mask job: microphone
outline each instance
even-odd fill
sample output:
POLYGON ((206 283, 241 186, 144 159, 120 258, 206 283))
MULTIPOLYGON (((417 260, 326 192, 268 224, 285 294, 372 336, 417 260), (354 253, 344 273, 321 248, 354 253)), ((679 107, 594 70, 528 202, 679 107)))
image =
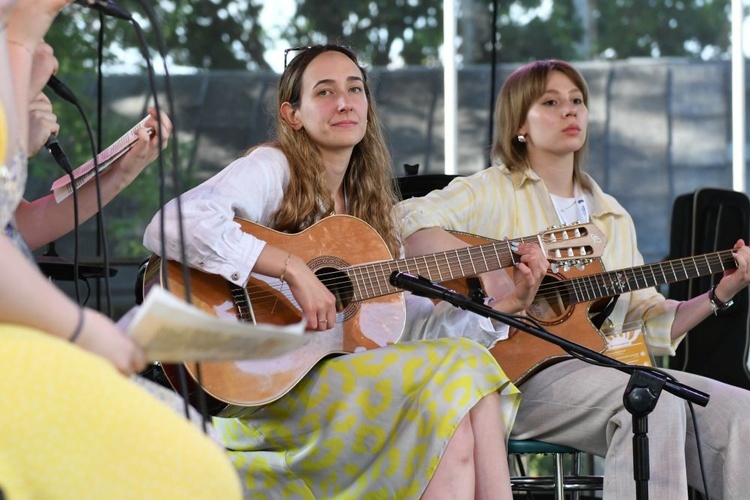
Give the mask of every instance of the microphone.
POLYGON ((392 285, 398 288, 409 291, 416 295, 433 299, 444 300, 455 305, 463 304, 467 303, 470 299, 454 291, 440 285, 436 284, 421 276, 415 276, 395 270, 391 273, 389 281, 392 285))
POLYGON ((75 0, 74 3, 97 10, 106 15, 121 19, 128 21, 132 20, 131 14, 111 0, 75 0))
POLYGON ((55 92, 58 96, 74 105, 78 105, 77 99, 71 90, 61 81, 54 75, 51 75, 46 85, 55 92))
POLYGON ((51 134, 45 143, 45 147, 53 157, 58 165, 69 175, 73 175, 71 166, 66 154, 63 151, 58 142, 57 137, 53 134, 51 134))

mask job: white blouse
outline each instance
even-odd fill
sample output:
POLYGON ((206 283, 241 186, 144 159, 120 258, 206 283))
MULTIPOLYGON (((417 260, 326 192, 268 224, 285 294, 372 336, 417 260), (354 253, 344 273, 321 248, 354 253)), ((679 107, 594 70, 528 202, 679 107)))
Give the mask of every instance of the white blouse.
MULTIPOLYGON (((269 225, 272 216, 279 207, 290 178, 289 165, 283 153, 275 148, 264 146, 256 149, 247 156, 238 159, 211 178, 180 196, 181 214, 184 231, 184 244, 186 263, 190 266, 211 274, 216 274, 239 286, 245 285, 265 242, 243 231, 233 218, 240 217, 265 226, 269 225)), ((441 302, 434 308, 431 300, 406 293, 407 322, 402 341, 457 336, 470 338, 488 347, 508 336, 507 325, 496 324, 488 319, 459 309, 446 302, 441 302)), ((160 226, 161 212, 164 216, 164 247, 168 259, 181 261, 181 245, 178 229, 177 199, 172 199, 150 222, 144 236, 144 245, 152 252, 163 256, 160 226)))

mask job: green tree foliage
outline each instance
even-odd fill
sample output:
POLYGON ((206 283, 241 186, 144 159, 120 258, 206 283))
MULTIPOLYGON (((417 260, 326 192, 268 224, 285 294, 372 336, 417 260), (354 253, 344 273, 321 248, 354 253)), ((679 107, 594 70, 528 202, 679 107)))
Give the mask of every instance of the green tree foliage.
MULTIPOLYGON (((187 67, 199 70, 218 69, 270 69, 264 55, 268 39, 258 20, 264 0, 162 0, 153 4, 153 12, 167 50, 170 65, 187 67)), ((103 41, 104 60, 111 64, 117 64, 127 48, 130 53, 136 55, 141 52, 136 30, 129 22, 104 17, 104 29, 101 29, 99 13, 74 5, 64 10, 55 22, 47 38, 54 47, 61 62, 61 69, 85 70, 95 68, 100 36, 103 41)), ((157 56, 159 45, 155 37, 154 27, 146 12, 122 2, 133 14, 135 20, 145 34, 151 58, 157 56)), ((143 58, 132 57, 130 62, 144 66, 143 58)))
MULTIPOLYGON (((572 59, 677 56, 712 58, 727 54, 729 40, 729 0, 499 0, 495 3, 485 0, 462 0, 457 11, 458 43, 459 52, 466 63, 481 63, 490 61, 494 42, 498 61, 509 62, 552 57, 572 59)), ((315 0, 298 0, 295 20, 288 32, 289 37, 299 44, 312 43, 333 36, 344 37, 376 66, 385 66, 398 57, 406 64, 427 65, 436 63, 443 36, 441 0, 373 0, 365 2, 351 2, 347 0, 329 0, 323 4, 315 0)))
POLYGON ((301 45, 337 38, 344 39, 361 53, 365 54, 374 66, 386 66, 391 60, 392 50, 400 47, 401 56, 407 64, 428 64, 437 60, 438 52, 442 37, 442 5, 439 0, 376 0, 361 2, 352 2, 348 0, 331 0, 324 2, 309 0, 298 0, 296 13, 287 35, 301 45))
MULTIPOLYGON (((730 0, 497 0, 461 0, 457 6, 458 49, 464 63, 482 63, 490 61, 494 44, 498 61, 510 62, 549 57, 570 59, 681 56, 709 58, 725 56, 729 47, 730 0)), ((331 39, 344 40, 359 51, 375 66, 402 63, 408 65, 439 65, 443 34, 442 0, 374 0, 353 2, 349 0, 294 0, 290 14, 291 22, 283 34, 289 45, 305 45, 331 39)), ((199 69, 271 69, 266 58, 267 49, 273 42, 259 22, 266 0, 160 0, 153 7, 169 53, 169 64, 199 69)), ((77 72, 95 68, 99 33, 96 13, 73 5, 57 20, 49 38, 61 56, 61 68, 77 72)), ((134 30, 128 23, 107 19, 103 37, 105 44, 104 58, 112 62, 122 55, 122 46, 136 52, 139 45, 134 30)), ((154 32, 150 22, 142 12, 132 11, 146 34, 154 32)), ((153 37, 147 41, 157 48, 153 37)))
POLYGON ((726 55, 730 41, 730 0, 597 0, 594 5, 596 40, 594 44, 596 54, 611 58, 677 56, 711 58, 726 55))
MULTIPOLYGON (((169 54, 175 64, 202 69, 270 69, 264 58, 265 46, 268 40, 258 20, 263 4, 262 0, 172 0, 155 3, 154 9, 159 20, 169 54)), ((134 44, 135 39, 131 36, 125 39, 134 44)), ((144 23, 144 30, 148 28, 148 23, 144 23)))

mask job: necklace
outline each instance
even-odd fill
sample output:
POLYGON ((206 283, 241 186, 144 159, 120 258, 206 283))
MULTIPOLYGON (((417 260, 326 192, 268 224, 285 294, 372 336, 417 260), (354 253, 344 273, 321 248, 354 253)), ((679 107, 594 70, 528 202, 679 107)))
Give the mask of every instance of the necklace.
POLYGON ((550 194, 551 200, 557 212, 559 220, 563 224, 570 224, 578 222, 588 222, 588 210, 585 198, 577 187, 574 198, 565 198, 550 194))
POLYGON ((570 202, 570 203, 567 207, 563 208, 558 208, 561 212, 565 212, 576 206, 577 200, 574 198, 557 198, 557 200, 554 200, 556 205, 557 205, 557 201, 565 200, 570 202))

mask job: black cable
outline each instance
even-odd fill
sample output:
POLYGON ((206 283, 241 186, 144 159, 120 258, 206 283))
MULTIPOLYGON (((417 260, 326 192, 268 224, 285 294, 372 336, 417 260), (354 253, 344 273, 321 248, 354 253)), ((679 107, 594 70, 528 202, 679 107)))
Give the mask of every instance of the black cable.
MULTIPOLYGON (((48 82, 48 86, 62 98, 74 105, 83 119, 87 132, 92 153, 92 159, 94 167, 94 174, 97 205, 97 212, 101 222, 102 227, 104 227, 104 218, 99 167, 97 155, 97 149, 94 143, 94 138, 90 123, 85 112, 79 102, 74 93, 58 79, 53 75, 48 82)), ((109 272, 110 269, 106 236, 106 232, 102 231, 98 240, 101 241, 102 247, 105 289, 107 300, 107 313, 110 318, 113 316, 109 272)))
POLYGON ((708 490, 705 471, 699 430, 698 427, 698 422, 692 402, 688 402, 688 407, 690 411, 693 423, 696 443, 699 465, 704 492, 703 496, 705 500, 710 500, 708 490))
MULTIPOLYGON (((158 42, 160 55, 164 64, 166 92, 173 128, 172 150, 173 172, 175 187, 179 188, 177 159, 178 147, 177 134, 177 118, 174 113, 173 94, 166 64, 166 53, 163 37, 153 11, 149 5, 143 2, 139 2, 143 8, 156 34, 158 42)), ((162 149, 160 147, 158 159, 160 182, 160 197, 161 265, 162 285, 168 290, 168 282, 166 273, 167 265, 164 231, 164 213, 166 180, 164 161, 162 149)), ((147 71, 156 109, 159 132, 161 131, 161 111, 155 81, 155 76, 141 27, 135 20, 131 19, 137 35, 147 67, 147 71)), ((185 417, 189 418, 189 405, 190 397, 185 366, 181 364, 177 364, 180 392, 183 399, 185 417)), ((202 417, 203 432, 207 432, 208 418, 206 396, 201 386, 198 392, 198 404, 202 417)), ((191 304, 188 268, 183 268, 187 276, 185 283, 185 300, 191 304)), ((181 241, 184 240, 180 212, 178 212, 179 230, 181 241)), ((201 383, 200 368, 198 363, 197 378, 199 386, 201 383)), ((184 244, 181 244, 183 259, 184 263, 184 244)), ((178 196, 178 211, 180 206, 178 196)))
MULTIPOLYGON (((166 95, 173 127, 172 136, 173 147, 171 151, 173 191, 176 195, 176 203, 178 227, 178 236, 180 245, 181 256, 180 260, 183 264, 183 273, 186 301, 191 304, 190 277, 188 266, 184 265, 186 258, 184 240, 184 229, 181 206, 181 189, 178 165, 178 150, 179 146, 177 120, 173 99, 171 80, 166 62, 166 47, 162 33, 151 5, 146 2, 138 0, 155 30, 159 53, 163 66, 166 95)), ((164 214, 162 209, 167 200, 165 191, 166 183, 162 168, 160 183, 160 233, 161 255, 165 256, 164 214)), ((166 284, 166 267, 163 265, 163 280, 166 284)))
POLYGON ((491 55, 490 72, 489 109, 488 132, 487 168, 492 167, 491 149, 493 141, 494 129, 494 115, 495 99, 497 46, 498 42, 497 38, 498 34, 497 20, 498 14, 498 0, 492 0, 491 33, 491 55))
POLYGON ((52 156, 58 165, 68 176, 71 182, 71 191, 73 203, 74 229, 73 227, 74 239, 73 274, 74 288, 77 302, 81 306, 81 300, 79 284, 79 214, 78 194, 76 182, 71 165, 67 156, 61 148, 55 135, 51 135, 45 143, 45 147, 52 156))
MULTIPOLYGON (((166 62, 166 44, 154 11, 149 3, 139 0, 139 1, 154 29, 158 49, 163 65, 166 96, 173 127, 172 132, 172 147, 171 151, 173 190, 176 194, 176 203, 179 245, 181 254, 180 261, 182 265, 184 293, 186 303, 192 303, 190 271, 186 264, 185 241, 181 202, 181 184, 179 179, 178 158, 178 121, 175 110, 171 80, 166 62)), ((162 275, 163 283, 168 283, 166 276, 166 256, 164 226, 165 182, 163 164, 160 154, 161 181, 160 196, 160 240, 162 260, 162 275)), ((205 391, 203 389, 201 367, 201 363, 196 363, 196 380, 199 387, 197 399, 197 405, 202 417, 203 432, 207 432, 208 412, 208 405, 205 391)), ((187 390, 185 367, 181 363, 178 367, 178 373, 186 379, 182 383, 187 390)), ((187 411, 189 396, 186 391, 183 395, 187 411)))
POLYGON ((132 19, 132 17, 130 13, 111 0, 75 0, 74 3, 97 10, 99 12, 100 16, 105 15, 121 19, 128 21, 132 19))
MULTIPOLYGON (((96 139, 97 151, 103 150, 102 130, 103 84, 102 80, 103 72, 103 52, 105 24, 103 11, 99 10, 98 14, 99 22, 99 26, 97 48, 97 104, 96 108, 97 118, 97 126, 96 139)), ((102 218, 97 211, 96 222, 96 229, 97 233, 96 244, 96 255, 100 256, 102 252, 101 235, 104 234, 105 228, 102 218)), ((99 280, 95 280, 96 292, 96 306, 99 310, 101 306, 100 299, 100 288, 101 284, 99 280)), ((105 267, 105 274, 109 275, 109 269, 105 267)))

